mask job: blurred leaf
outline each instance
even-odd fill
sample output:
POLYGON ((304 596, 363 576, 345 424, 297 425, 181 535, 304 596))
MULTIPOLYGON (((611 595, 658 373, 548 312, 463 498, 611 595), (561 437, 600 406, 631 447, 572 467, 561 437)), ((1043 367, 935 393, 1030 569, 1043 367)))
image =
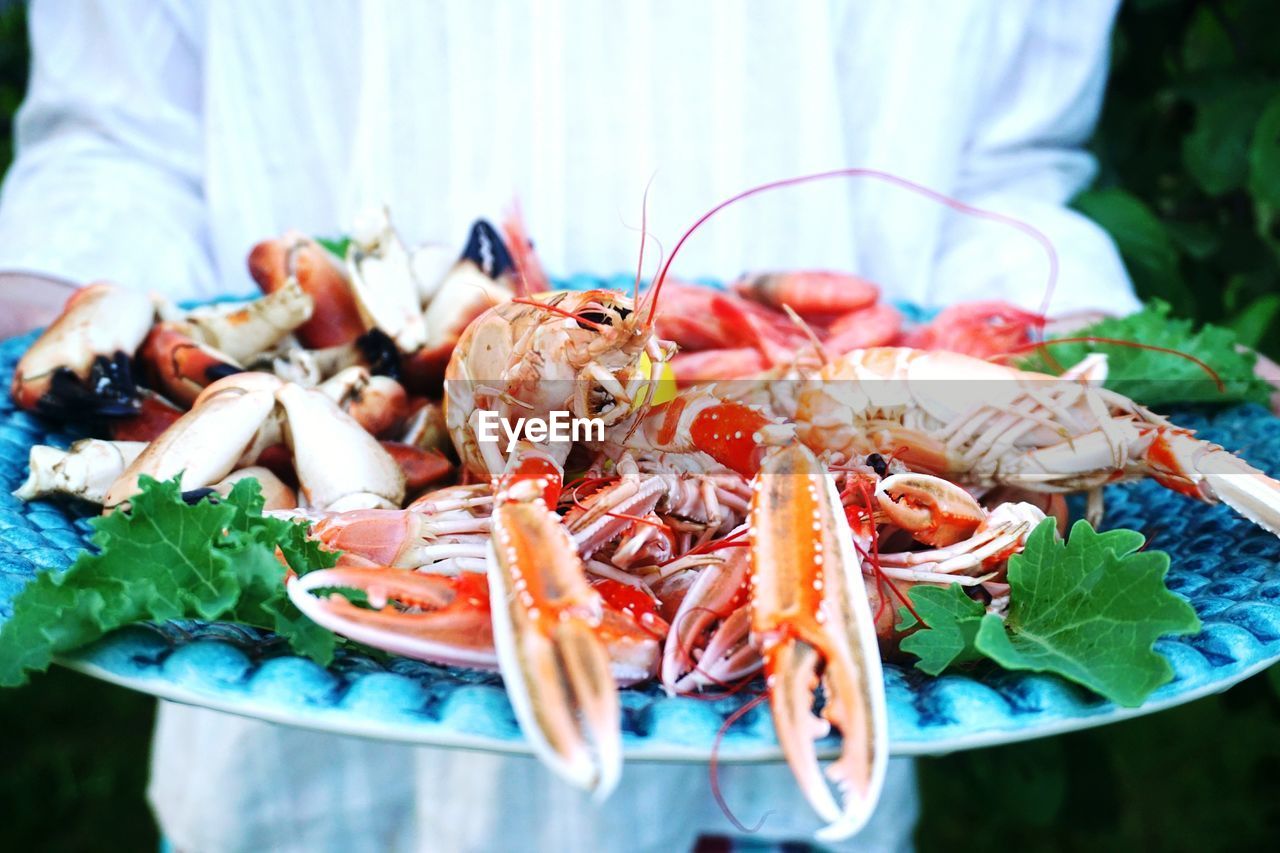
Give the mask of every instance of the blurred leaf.
POLYGON ((1193 72, 1219 68, 1230 65, 1235 57, 1235 52, 1230 38, 1221 21, 1209 7, 1203 5, 1196 8, 1190 24, 1187 29, 1182 49, 1183 63, 1185 70, 1193 72))
POLYGON ((1165 226, 1143 202, 1125 190, 1117 189, 1087 191, 1076 199, 1075 206, 1103 226, 1111 235, 1122 253, 1147 268, 1157 270, 1173 268, 1177 261, 1177 251, 1165 226))
POLYGON ((1165 224, 1139 199, 1123 189, 1107 189, 1085 192, 1073 202, 1077 208, 1100 224, 1111 235, 1127 264, 1141 295, 1161 297, 1172 305, 1179 314, 1194 314, 1194 300, 1182 279, 1178 266, 1178 251, 1165 224))
MULTIPOLYGON (((1075 365, 1093 351, 1108 355, 1106 387, 1148 405, 1191 403, 1230 404, 1242 402, 1267 403, 1274 389, 1254 374, 1255 354, 1238 349, 1234 332, 1208 323, 1196 330, 1193 321, 1170 315, 1168 305, 1155 299, 1141 311, 1122 318, 1108 318, 1079 330, 1071 336, 1092 337, 1134 342, 1173 351, 1163 352, 1146 348, 1071 339, 1053 344, 1052 351, 1058 364, 1075 365), (1200 364, 1210 367, 1222 385, 1221 389, 1200 364)), ((1040 372, 1055 372, 1040 352, 1032 352, 1017 365, 1040 372)))
POLYGON ((1280 56, 1274 47, 1280 39, 1280 18, 1276 14, 1275 0, 1228 0, 1226 5, 1233 38, 1239 48, 1238 65, 1242 68, 1249 68, 1261 71, 1280 72, 1280 56))
POLYGON ((1276 90, 1272 84, 1244 83, 1235 80, 1197 90, 1195 128, 1184 139, 1182 145, 1183 162, 1187 170, 1205 192, 1211 195, 1218 195, 1243 186, 1249 170, 1249 148, 1262 108, 1276 90))
POLYGON ((342 234, 341 236, 331 237, 322 236, 314 238, 316 242, 337 258, 345 260, 348 249, 352 241, 351 237, 342 234))
POLYGON ((1222 244, 1221 236, 1205 222, 1185 222, 1169 220, 1164 223, 1168 232, 1178 247, 1184 252, 1197 260, 1205 260, 1217 252, 1222 244))
POLYGON ((1280 294, 1270 293, 1258 297, 1230 320, 1229 325, 1234 331, 1239 343, 1255 349, 1280 310, 1280 294))
POLYGON ((1255 282, 1251 277, 1243 274, 1237 274, 1230 277, 1224 290, 1223 305, 1227 312, 1231 314, 1237 313, 1257 295, 1255 282))
POLYGON ((1249 150, 1249 188, 1256 200, 1264 202, 1273 209, 1280 208, 1280 92, 1268 102, 1257 124, 1249 150))

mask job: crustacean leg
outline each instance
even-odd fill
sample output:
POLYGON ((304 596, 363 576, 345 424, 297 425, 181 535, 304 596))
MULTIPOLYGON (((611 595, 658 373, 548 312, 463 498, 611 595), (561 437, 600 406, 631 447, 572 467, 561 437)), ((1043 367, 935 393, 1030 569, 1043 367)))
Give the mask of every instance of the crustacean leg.
POLYGON ((421 386, 432 386, 440 381, 457 342, 468 325, 491 306, 510 300, 515 294, 513 261, 502 239, 488 222, 479 219, 473 226, 462 253, 439 281, 433 283, 430 299, 423 313, 426 338, 424 346, 404 360, 404 372, 410 380, 421 386))
POLYGON ((322 392, 286 383, 274 395, 284 414, 286 442, 291 449, 301 488, 309 505, 337 512, 347 509, 397 508, 403 500, 405 488, 404 474, 398 464, 356 420, 344 412, 322 392))
POLYGON ((151 329, 139 349, 138 356, 149 383, 160 390, 170 399, 185 406, 192 406, 203 390, 214 382, 245 370, 235 359, 192 337, 192 330, 180 322, 167 321, 158 323, 151 329))
POLYGON ((1280 483, 1220 446, 1196 438, 1191 431, 1171 426, 1161 419, 1147 423, 1127 418, 1113 418, 1093 431, 1056 445, 1031 451, 1006 469, 1006 478, 1014 484, 1033 489, 1056 490, 1100 486, 1110 476, 1149 476, 1169 489, 1208 503, 1224 502, 1247 519, 1280 536, 1280 483))
MULTIPOLYGON (((847 456, 875 453, 893 454, 912 469, 934 473, 973 487, 1011 486, 1037 492, 1089 491, 1099 497, 1101 486, 1147 476, 1174 490, 1206 502, 1222 501, 1263 528, 1280 534, 1280 482, 1114 391, 1096 385, 1106 372, 1102 359, 1088 359, 1062 379, 1011 368, 956 353, 895 348, 859 350, 829 361, 808 382, 798 383, 798 392, 786 413, 794 417, 801 441, 818 450, 835 450, 847 456)), ((1090 502, 1090 516, 1096 523, 1101 510, 1100 500, 1090 502)))
POLYGON ((430 303, 441 303, 437 309, 428 304, 425 320, 432 338, 437 344, 443 341, 442 334, 448 333, 456 337, 475 314, 465 311, 466 319, 461 320, 449 310, 449 302, 467 301, 467 291, 483 293, 489 297, 476 303, 475 310, 482 311, 515 295, 511 279, 516 275, 513 257, 506 244, 495 228, 485 220, 477 220, 472 226, 462 252, 443 277, 435 284, 430 303))
POLYGON ((107 491, 103 503, 108 511, 123 504, 139 491, 139 478, 144 475, 164 480, 181 474, 181 486, 185 491, 205 487, 220 480, 232 471, 275 406, 275 398, 271 390, 262 388, 242 389, 237 388, 213 396, 183 416, 153 442, 124 470, 107 491))
MULTIPOLYGON (((285 483, 273 471, 261 466, 250 466, 236 470, 208 488, 209 492, 225 496, 229 494, 233 486, 241 480, 250 479, 257 481, 264 503, 264 511, 284 511, 296 509, 298 504, 296 491, 285 483)), ((184 499, 198 498, 204 490, 199 489, 184 494, 184 499)))
POLYGON ((139 354, 151 384, 179 403, 190 406, 206 387, 219 379, 245 370, 246 361, 274 346, 311 316, 315 303, 294 280, 264 297, 229 308, 214 307, 199 309, 181 319, 166 320, 155 325, 142 343, 139 354))
POLYGON ((605 794, 620 760, 617 741, 615 682, 628 683, 650 677, 666 626, 647 595, 633 587, 607 579, 585 580, 572 540, 544 500, 558 491, 558 467, 555 460, 528 449, 504 481, 503 501, 495 511, 495 496, 489 484, 445 488, 425 495, 405 510, 368 510, 328 515, 317 520, 312 532, 325 546, 345 550, 338 567, 290 581, 290 596, 309 617, 333 631, 367 644, 428 661, 503 670, 521 725, 545 754, 562 757, 554 765, 573 781, 605 794), (357 605, 344 588, 364 592, 369 606, 357 605), (494 583, 507 593, 493 599, 491 615, 489 590, 494 583), (507 543, 502 557, 496 551, 499 536, 507 543), (480 623, 494 634, 473 630, 480 623))
POLYGON ((394 229, 385 208, 367 211, 358 218, 347 256, 353 293, 367 328, 379 330, 390 338, 401 352, 412 353, 426 345, 426 331, 409 252, 394 229))
POLYGON ((678 608, 671 619, 671 630, 665 643, 661 671, 662 684, 671 693, 687 693, 710 687, 724 687, 751 676, 760 670, 762 663, 758 650, 750 641, 751 612, 749 606, 750 555, 743 540, 712 555, 695 554, 683 560, 699 564, 693 582, 684 593, 678 608))
POLYGON ((403 386, 391 377, 374 375, 365 367, 356 365, 346 368, 318 385, 318 389, 327 395, 364 427, 366 431, 378 438, 389 438, 403 431, 404 424, 410 413, 408 396, 403 386))
POLYGON ((509 251, 492 225, 482 220, 475 222, 461 256, 439 280, 429 280, 438 274, 437 252, 409 251, 396 233, 385 210, 375 210, 362 215, 348 253, 347 262, 357 306, 370 333, 360 340, 366 351, 373 342, 382 337, 394 352, 384 354, 384 359, 394 358, 410 386, 419 389, 438 385, 455 344, 469 323, 493 305, 509 300, 515 293, 511 280, 513 264, 509 251))
POLYGON ((139 407, 137 413, 131 416, 112 420, 108 426, 111 438, 117 441, 126 441, 149 442, 159 436, 179 418, 184 411, 160 395, 147 389, 138 388, 139 407))
POLYGON ((310 574, 290 582, 290 596, 309 617, 332 630, 377 647, 433 661, 488 667, 492 659, 479 655, 479 644, 465 643, 460 655, 441 626, 440 589, 453 590, 441 580, 422 580, 448 560, 458 566, 474 558, 478 539, 487 570, 493 649, 520 724, 542 758, 567 780, 605 797, 620 774, 621 758, 617 685, 650 677, 666 627, 636 590, 610 581, 588 582, 574 540, 551 508, 560 495, 560 461, 528 445, 518 450, 493 499, 487 505, 477 487, 458 487, 426 496, 405 512, 367 512, 321 521, 315 530, 321 541, 333 546, 356 547, 368 562, 310 574), (371 608, 357 607, 339 593, 321 600, 311 592, 325 587, 356 588, 369 595, 371 608), (379 559, 403 565, 424 560, 421 573, 374 566, 379 559))
POLYGON ((370 509, 327 515, 312 526, 312 535, 329 549, 343 552, 339 564, 358 566, 382 566, 417 569, 442 574, 456 574, 461 571, 485 572, 493 497, 488 483, 475 486, 449 487, 426 494, 404 510, 370 509))

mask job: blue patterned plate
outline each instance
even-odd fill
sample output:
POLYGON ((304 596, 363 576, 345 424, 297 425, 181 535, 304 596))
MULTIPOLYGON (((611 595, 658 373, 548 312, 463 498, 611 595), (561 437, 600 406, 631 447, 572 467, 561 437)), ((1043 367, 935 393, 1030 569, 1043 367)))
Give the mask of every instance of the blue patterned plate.
MULTIPOLYGON (((1173 706, 1226 688, 1280 659, 1280 541, 1221 507, 1197 505, 1152 483, 1107 489, 1107 525, 1140 529, 1172 557, 1169 586, 1192 601, 1205 626, 1199 636, 1161 641, 1157 648, 1171 660, 1176 676, 1139 709, 1122 709, 1052 676, 1007 673, 994 668, 934 678, 892 663, 885 667, 893 753, 935 754, 1038 737, 1098 725, 1173 706)), ((400 659, 383 662, 345 651, 328 670, 293 655, 271 635, 233 625, 175 622, 122 630, 60 661, 68 667, 159 697, 276 722, 347 734, 412 743, 528 753, 498 677, 400 659)), ((4 461, 0 497, 0 622, 10 617, 12 597, 41 569, 66 567, 85 546, 86 517, 63 505, 45 502, 24 503, 7 494, 25 478, 27 451, 35 443, 66 444, 77 437, 15 409, 5 393, 0 401, 0 456, 4 461)), ((727 717, 745 701, 741 696, 721 699, 671 698, 652 685, 622 692, 624 743, 628 757, 651 760, 705 760, 727 717)), ((1210 413, 1184 413, 1178 420, 1270 472, 1280 471, 1280 421, 1259 407, 1247 406, 1210 413)), ((778 760, 780 756, 767 708, 757 707, 737 721, 723 737, 718 758, 730 761, 778 760)), ((0 342, 0 372, 5 386, 31 335, 0 342)))

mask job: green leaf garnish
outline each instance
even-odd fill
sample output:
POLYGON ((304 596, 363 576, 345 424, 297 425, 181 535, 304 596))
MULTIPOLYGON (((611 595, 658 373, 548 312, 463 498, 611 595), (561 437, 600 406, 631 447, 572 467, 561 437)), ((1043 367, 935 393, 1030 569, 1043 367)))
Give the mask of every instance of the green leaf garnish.
POLYGON ((194 618, 205 620, 227 619, 274 631, 288 639, 295 650, 325 664, 333 657, 334 635, 303 618, 287 599, 284 588, 285 571, 276 550, 297 574, 332 566, 338 557, 307 538, 306 524, 262 516, 263 500, 256 480, 240 480, 226 498, 189 505, 183 501, 177 478, 162 483, 145 477, 130 509, 91 520, 95 553, 83 552, 66 572, 45 571, 19 593, 13 604, 13 616, 0 627, 0 686, 23 684, 29 671, 45 670, 55 655, 94 641, 112 630, 138 621, 194 618))
POLYGON ((340 259, 345 259, 349 247, 352 241, 351 237, 343 235, 336 237, 316 237, 315 240, 319 245, 340 259))
POLYGON ((1145 538, 1136 531, 1121 529, 1098 533, 1085 521, 1076 522, 1066 543, 1057 538, 1053 519, 1046 519, 1031 533, 1023 552, 1009 559, 1010 609, 1005 619, 989 613, 974 621, 982 605, 959 602, 964 595, 957 584, 947 590, 916 586, 908 594, 927 625, 903 641, 902 648, 921 657, 918 667, 933 675, 950 665, 985 656, 1006 669, 1054 673, 1087 687, 1122 706, 1139 706, 1155 689, 1173 678, 1170 663, 1152 648, 1161 636, 1196 633, 1201 625, 1191 606, 1164 585, 1170 557, 1161 551, 1140 551, 1145 538))
MULTIPOLYGON (((931 675, 937 675, 952 665, 974 661, 983 657, 975 649, 975 638, 985 613, 983 605, 967 596, 959 583, 946 587, 921 585, 910 588, 908 596, 927 628, 916 631, 903 639, 900 648, 918 656, 917 668, 931 675)), ((911 627, 918 622, 907 609, 903 607, 904 622, 899 626, 902 630, 911 627)))
MULTIPOLYGON (((1266 405, 1275 389, 1254 374, 1255 353, 1236 350, 1237 338, 1230 330, 1207 324, 1196 332, 1191 321, 1169 316, 1169 305, 1154 299, 1141 311, 1122 318, 1109 318, 1071 334, 1070 337, 1105 337, 1169 349, 1197 358, 1213 369, 1224 382, 1221 390, 1203 367, 1180 355, 1121 345, 1089 342, 1052 344, 1046 348, 1054 362, 1065 367, 1075 364, 1092 352, 1106 353, 1108 360, 1106 387, 1149 406, 1176 403, 1219 403, 1254 402, 1266 405)), ((1049 373, 1058 372, 1039 349, 1018 364, 1021 368, 1049 373)))

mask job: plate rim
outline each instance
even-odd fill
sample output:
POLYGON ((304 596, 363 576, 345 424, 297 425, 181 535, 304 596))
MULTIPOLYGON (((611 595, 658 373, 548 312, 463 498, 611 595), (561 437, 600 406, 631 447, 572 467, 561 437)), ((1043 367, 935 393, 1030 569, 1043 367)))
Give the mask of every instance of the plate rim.
MULTIPOLYGON (((502 738, 455 731, 439 732, 419 723, 386 721, 368 717, 354 717, 334 708, 318 709, 259 700, 247 697, 223 698, 226 694, 198 690, 159 677, 126 675, 80 654, 56 656, 54 663, 90 677, 163 700, 272 724, 291 726, 329 734, 428 748, 458 749, 508 755, 535 756, 532 744, 525 737, 502 738), (410 735, 414 729, 429 735, 425 737, 410 735)), ((890 740, 890 757, 935 757, 968 750, 1010 745, 1046 737, 1052 737, 1134 719, 1221 693, 1280 662, 1280 653, 1272 654, 1219 679, 1129 708, 1111 705, 1097 711, 1013 729, 996 727, 967 734, 945 736, 937 739, 890 740)), ((710 751, 704 746, 682 747, 671 743, 649 746, 647 741, 638 742, 623 733, 623 759, 630 761, 661 763, 703 763, 710 760, 710 751)), ((732 764, 782 763, 786 761, 778 745, 736 746, 716 756, 717 763, 732 764)), ((820 760, 832 760, 839 755, 839 744, 818 746, 817 753, 820 760)))

